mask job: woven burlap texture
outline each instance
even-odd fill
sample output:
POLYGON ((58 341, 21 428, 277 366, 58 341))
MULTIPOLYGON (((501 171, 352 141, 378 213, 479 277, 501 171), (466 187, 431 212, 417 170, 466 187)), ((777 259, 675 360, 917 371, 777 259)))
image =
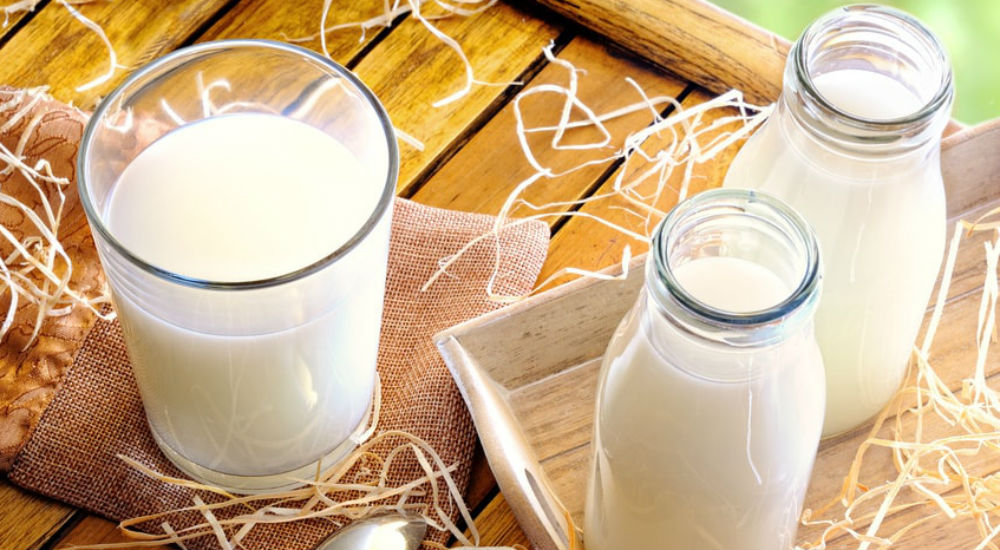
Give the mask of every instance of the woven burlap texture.
MULTIPOLYGON (((403 430, 423 438, 437 450, 446 463, 459 465, 454 477, 463 491, 467 484, 476 434, 459 392, 430 338, 435 332, 500 306, 487 298, 486 287, 496 262, 497 240, 486 238, 466 252, 426 292, 420 289, 439 266, 439 260, 455 253, 472 239, 491 230, 494 217, 435 209, 397 198, 394 213, 378 369, 381 377, 383 400, 378 430, 403 430)), ((149 432, 117 322, 99 321, 88 335, 61 388, 46 411, 35 431, 17 456, 8 477, 18 485, 115 520, 119 520, 191 505, 194 492, 147 478, 115 457, 123 454, 167 475, 182 476, 160 453, 149 432)), ((547 252, 548 230, 545 224, 532 222, 508 228, 499 235, 500 271, 494 290, 515 296, 531 290, 547 252)), ((335 530, 331 523, 317 520, 274 526, 257 526, 243 544, 249 548, 312 548, 335 530)), ((393 483, 416 479, 424 474, 415 460, 393 470, 393 483)), ((181 529, 198 517, 180 515, 171 526, 181 529)), ((448 533, 431 530, 428 538, 444 544, 448 533)), ((216 544, 210 539, 201 539, 190 547, 211 547, 216 544)))

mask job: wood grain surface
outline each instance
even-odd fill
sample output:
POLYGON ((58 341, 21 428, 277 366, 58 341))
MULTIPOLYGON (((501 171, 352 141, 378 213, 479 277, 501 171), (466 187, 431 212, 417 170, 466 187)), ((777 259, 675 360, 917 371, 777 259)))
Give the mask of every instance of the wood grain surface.
POLYGON ((695 83, 713 92, 721 93, 733 88, 742 89, 749 101, 764 104, 772 102, 780 95, 783 69, 790 45, 788 41, 750 23, 703 0, 540 0, 535 1, 575 21, 687 81, 695 83))
POLYGON ((398 191, 405 196, 417 179, 433 171, 435 164, 447 158, 453 145, 460 146, 491 117, 507 97, 504 92, 514 82, 531 74, 532 67, 541 56, 541 49, 558 36, 559 27, 542 21, 505 4, 498 4, 492 8, 469 18, 455 17, 434 22, 438 28, 461 44, 477 79, 491 84, 474 86, 468 95, 457 101, 435 108, 433 104, 450 96, 465 85, 465 70, 455 52, 429 33, 421 22, 410 18, 403 22, 359 62, 354 70, 381 100, 395 126, 423 143, 423 151, 406 144, 401 145, 398 191))
POLYGON ((41 548, 73 515, 73 509, 60 503, 28 493, 9 484, 5 478, 0 482, 0 548, 9 549, 26 549, 41 548))
MULTIPOLYGON (((322 51, 318 36, 320 24, 321 11, 315 2, 284 2, 269 0, 242 0, 230 9, 198 39, 199 42, 224 39, 251 38, 285 41, 293 40, 297 45, 317 51, 322 51)), ((333 60, 350 67, 358 54, 374 40, 382 36, 380 29, 376 28, 366 31, 347 29, 327 33, 327 49, 333 60)), ((330 15, 326 23, 330 26, 365 21, 382 14, 383 6, 376 2, 342 2, 330 15)))
POLYGON ((168 2, 157 0, 136 0, 127 2, 97 2, 75 6, 80 13, 102 27, 115 48, 119 63, 125 67, 114 72, 113 77, 99 86, 81 91, 76 89, 101 76, 110 67, 106 47, 97 35, 74 18, 64 5, 51 1, 0 49, 0 82, 23 87, 46 85, 56 98, 85 109, 92 108, 98 98, 108 93, 133 69, 180 46, 201 26, 227 5, 225 0, 176 0, 168 2))
MULTIPOLYGON (((413 195, 413 199, 426 204, 460 210, 497 214, 512 191, 534 172, 516 141, 515 105, 510 101, 413 195), (470 175, 474 173, 481 192, 467 193, 470 175)), ((669 76, 659 74, 648 66, 626 59, 585 37, 576 37, 558 53, 558 59, 571 63, 580 70, 577 97, 597 113, 608 112, 641 101, 643 97, 624 79, 627 75, 639 83, 649 96, 678 96, 686 89, 684 83, 669 76)), ((589 195, 613 167, 612 162, 590 166, 557 179, 541 181, 530 188, 523 198, 537 204, 575 200, 589 195)), ((539 162, 557 172, 590 160, 598 160, 615 152, 611 145, 598 151, 558 150, 550 147, 553 132, 530 134, 529 144, 533 149, 539 162)), ((557 124, 565 97, 555 92, 529 96, 521 105, 523 119, 529 128, 557 124)), ((619 143, 630 132, 651 122, 651 112, 643 110, 609 122, 606 127, 613 143, 619 143)), ((551 85, 567 86, 569 82, 568 68, 551 63, 525 86, 525 90, 551 85)), ((594 142, 602 137, 597 131, 586 131, 568 135, 566 145, 594 142)), ((536 211, 520 207, 514 214, 529 215, 536 211)), ((569 209, 568 205, 544 210, 555 213, 569 209)), ((558 216, 547 219, 551 226, 558 222, 558 216)))
MULTIPOLYGON (((596 270, 620 263, 627 245, 634 256, 644 253, 648 247, 646 242, 633 239, 600 223, 581 217, 571 219, 554 237, 540 277, 543 281, 569 267, 591 270, 596 270)), ((648 223, 633 213, 636 209, 618 195, 588 203, 580 210, 585 213, 596 215, 639 233, 650 232, 661 217, 653 216, 648 223)), ((738 150, 738 144, 721 152, 708 162, 694 167, 688 195, 720 185, 726 168, 738 150)), ((677 170, 665 181, 664 192, 654 206, 664 213, 676 204, 682 180, 682 170, 677 170)), ((621 167, 593 194, 602 195, 610 192, 619 170, 626 169, 625 181, 632 181, 636 174, 648 168, 644 163, 638 162, 627 167, 621 167)), ((697 88, 684 99, 681 106, 688 108, 708 100, 713 96, 697 88)), ((651 136, 646 146, 652 151, 669 145, 673 138, 670 133, 651 136)), ((705 123, 709 123, 729 111, 716 110, 706 113, 705 123)), ((652 193, 656 186, 656 177, 639 189, 645 193, 652 193)), ((734 128, 722 128, 717 132, 705 135, 706 141, 719 133, 734 128)), ((552 284, 564 283, 567 278, 558 278, 552 284)))
POLYGON ((17 6, 8 5, 0 10, 0 43, 6 37, 16 32, 22 20, 30 19, 34 11, 40 8, 36 7, 32 10, 25 8, 18 8, 17 6))

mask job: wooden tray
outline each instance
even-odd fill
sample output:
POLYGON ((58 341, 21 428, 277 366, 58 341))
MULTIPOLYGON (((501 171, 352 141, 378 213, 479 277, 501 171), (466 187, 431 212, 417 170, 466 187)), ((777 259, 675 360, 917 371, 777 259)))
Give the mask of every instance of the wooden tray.
MULTIPOLYGON (((581 538, 580 531, 570 532, 569 516, 578 528, 582 522, 597 377, 602 354, 615 328, 633 303, 643 283, 642 259, 634 260, 626 278, 615 281, 580 279, 440 333, 434 338, 469 407, 490 464, 505 497, 531 541, 539 548, 571 548, 571 537, 581 538)), ((1000 204, 1000 120, 950 136, 944 143, 942 161, 949 204, 949 218, 972 217, 1000 204)), ((822 443, 806 506, 821 503, 835 495, 846 469, 845 456, 849 459, 867 433, 861 432, 822 443)), ((966 240, 961 250, 945 321, 974 316, 976 312, 963 307, 960 298, 981 285, 982 240, 966 240)), ((976 351, 970 346, 931 358, 939 372, 971 372, 976 351)), ((892 474, 891 462, 885 463, 886 475, 892 474)), ((799 536, 815 535, 803 529, 799 536)))

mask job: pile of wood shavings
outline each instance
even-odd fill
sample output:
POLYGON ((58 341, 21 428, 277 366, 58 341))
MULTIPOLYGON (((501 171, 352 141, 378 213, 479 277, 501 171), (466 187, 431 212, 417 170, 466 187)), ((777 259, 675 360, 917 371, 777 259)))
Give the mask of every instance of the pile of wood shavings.
POLYGON ((24 150, 47 112, 42 108, 31 114, 38 102, 51 100, 42 87, 15 92, 9 100, 0 105, 0 113, 7 122, 0 127, 0 134, 4 134, 30 116, 15 148, 11 150, 0 142, 0 177, 8 177, 16 171, 36 194, 30 198, 13 196, 6 187, 0 187, 0 203, 15 210, 29 222, 30 231, 19 234, 0 224, 0 235, 8 253, 0 259, 0 295, 9 297, 6 314, 0 327, 0 340, 5 336, 13 324, 19 307, 24 303, 33 304, 37 310, 32 333, 22 349, 30 347, 37 338, 45 317, 66 315, 77 305, 87 308, 99 316, 109 318, 102 311, 102 306, 110 301, 106 287, 94 295, 85 295, 72 287, 73 262, 58 238, 63 217, 69 180, 53 174, 51 164, 43 158, 32 165, 27 164, 24 150), (38 207, 31 207, 24 202, 37 200, 38 207))
MULTIPOLYGON (((692 107, 684 107, 672 96, 649 96, 634 79, 625 79, 636 91, 639 101, 606 113, 595 113, 578 96, 578 80, 584 72, 565 60, 555 57, 552 44, 543 50, 547 61, 567 69, 566 85, 544 84, 531 87, 517 95, 513 101, 517 137, 523 153, 535 173, 519 183, 507 198, 499 213, 491 231, 472 240, 455 254, 440 260, 438 269, 423 286, 425 290, 446 273, 448 268, 468 250, 481 241, 494 241, 496 249, 494 271, 487 288, 490 299, 502 302, 513 302, 525 297, 500 295, 493 290, 496 278, 500 276, 500 234, 507 229, 536 219, 549 220, 553 218, 585 218, 608 227, 625 236, 648 244, 655 225, 666 213, 656 207, 665 195, 672 194, 680 201, 687 196, 696 168, 745 138, 767 118, 773 106, 762 107, 746 103, 741 92, 733 90, 692 107), (622 162, 611 191, 572 201, 536 205, 524 198, 525 193, 536 186, 557 185, 562 177, 592 165, 610 165, 617 161, 622 162), (537 133, 552 135, 546 146, 554 150, 590 150, 600 152, 613 146, 613 153, 561 170, 541 163, 529 143, 528 136, 537 133), (559 121, 554 125, 532 126, 525 120, 521 102, 534 95, 554 95, 562 99, 559 121), (629 206, 629 213, 641 221, 641 230, 625 226, 580 209, 584 205, 607 199, 613 196, 623 198, 629 206), (652 118, 650 124, 629 134, 621 143, 613 144, 605 123, 609 120, 648 110, 652 118), (568 144, 564 140, 572 131, 584 130, 597 131, 603 138, 582 144, 568 144), (665 134, 674 138, 664 147, 648 145, 654 138, 665 134), (536 213, 514 218, 516 208, 524 208, 536 213), (668 105, 673 107, 671 114, 664 119, 659 113, 668 105), (680 176, 680 184, 669 185, 672 176, 680 176), (582 113, 582 118, 573 118, 573 113, 582 113)), ((537 285, 538 290, 567 275, 605 279, 626 278, 632 250, 627 246, 620 260, 623 274, 616 276, 574 267, 563 268, 537 285)))
MULTIPOLYGON (((213 486, 161 474, 131 458, 121 455, 117 457, 139 472, 158 481, 193 490, 212 497, 208 503, 196 493, 190 506, 125 520, 118 525, 122 533, 133 540, 128 542, 80 546, 76 548, 102 549, 127 548, 175 544, 186 550, 185 543, 210 537, 224 550, 247 547, 245 542, 256 527, 314 520, 325 520, 336 526, 380 512, 391 511, 420 515, 431 528, 447 531, 463 546, 479 546, 479 535, 471 514, 452 476, 458 465, 446 465, 438 453, 423 439, 404 431, 388 430, 376 433, 381 405, 381 386, 377 380, 368 429, 356 438, 359 447, 332 469, 311 479, 297 480, 303 484, 299 488, 259 495, 238 496, 213 486), (405 483, 392 484, 394 467, 405 461, 415 461, 424 474, 405 483), (203 521, 177 530, 171 522, 193 512, 199 514, 203 521), (455 507, 469 530, 468 535, 451 520, 449 509, 455 507), (159 525, 161 533, 150 533, 149 525, 159 525), (411 500, 428 496, 426 505, 411 500)), ((440 547, 437 543, 425 541, 425 546, 440 547)))
MULTIPOLYGON (((914 370, 891 404, 882 413, 855 454, 839 496, 820 510, 803 512, 803 525, 823 528, 819 540, 804 544, 805 548, 826 548, 834 539, 845 534, 859 542, 859 548, 887 548, 900 541, 915 528, 933 522, 944 527, 974 524, 980 540, 976 549, 997 548, 995 540, 1000 533, 1000 474, 994 465, 1000 453, 1000 394, 987 384, 986 364, 990 345, 996 341, 996 311, 998 295, 998 259, 1000 255, 1000 222, 994 220, 1000 213, 996 208, 975 222, 958 222, 949 250, 935 307, 920 349, 914 349, 914 370), (930 363, 932 345, 943 315, 962 239, 984 231, 996 234, 993 241, 984 243, 985 271, 976 327, 976 360, 970 376, 962 379, 960 389, 954 392, 930 363), (862 482, 867 462, 880 450, 890 452, 897 477, 870 486, 862 482)), ((867 472, 869 476, 884 472, 884 466, 877 472, 867 472)))

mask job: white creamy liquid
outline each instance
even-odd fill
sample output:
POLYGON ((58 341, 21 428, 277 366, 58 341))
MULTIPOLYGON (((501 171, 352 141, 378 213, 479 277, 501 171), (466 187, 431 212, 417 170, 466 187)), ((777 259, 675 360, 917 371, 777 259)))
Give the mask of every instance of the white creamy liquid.
MULTIPOLYGON (((926 148, 893 158, 863 158, 833 151, 808 135, 781 107, 742 149, 728 170, 724 187, 755 189, 770 193, 794 207, 813 227, 819 241, 824 269, 823 292, 816 316, 816 335, 823 352, 827 381, 827 410, 823 435, 829 436, 849 430, 876 415, 900 385, 939 268, 944 248, 945 201, 937 152, 931 155, 926 148)), ((860 70, 843 70, 823 74, 813 81, 821 94, 843 110, 872 119, 891 119, 918 111, 923 103, 908 89, 884 75, 860 70)))
MULTIPOLYGON (((794 542, 798 516, 812 468, 820 432, 824 400, 822 361, 809 324, 781 343, 770 347, 741 349, 699 341, 661 316, 644 293, 636 307, 622 322, 604 357, 595 424, 593 471, 590 476, 585 517, 585 543, 588 549, 717 548, 790 548, 794 542)), ((677 281, 700 302, 731 312, 754 311, 773 306, 790 295, 791 287, 766 268, 746 260, 724 257, 700 258, 674 268, 677 281)))
MULTIPOLYGON (((387 214, 367 238, 333 267, 303 279, 260 290, 201 291, 146 276, 116 286, 114 298, 150 424, 160 444, 200 466, 239 477, 278 474, 315 462, 348 438, 366 414, 371 397, 379 333, 389 226, 387 214)), ((325 258, 358 232, 377 205, 384 183, 384 173, 374 177, 338 140, 304 123, 266 114, 236 114, 207 119, 174 130, 146 148, 124 170, 106 204, 105 218, 112 234, 139 259, 185 277, 225 282, 253 281, 290 273, 325 258)))
POLYGON ((915 94, 899 81, 880 73, 856 69, 843 69, 819 75, 813 78, 813 84, 825 99, 840 109, 858 117, 876 120, 889 120, 903 117, 916 112, 924 105, 915 94))

